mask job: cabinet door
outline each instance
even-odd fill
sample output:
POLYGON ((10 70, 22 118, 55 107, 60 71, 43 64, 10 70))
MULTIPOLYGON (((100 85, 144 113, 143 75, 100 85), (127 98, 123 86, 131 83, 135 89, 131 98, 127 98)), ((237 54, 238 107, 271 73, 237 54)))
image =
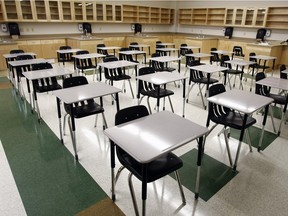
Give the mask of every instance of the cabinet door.
POLYGON ((21 1, 17 2, 19 3, 19 10, 20 20, 25 21, 34 21, 35 19, 34 13, 32 11, 32 7, 34 11, 34 9, 35 5, 34 7, 34 2, 27 0, 29 1, 21 1))
POLYGON ((83 21, 85 20, 83 14, 83 10, 85 9, 83 9, 85 4, 84 2, 76 1, 78 2, 74 2, 74 20, 77 21, 83 21))
POLYGON ((3 6, 1 0, 0 3, 0 21, 3 21, 4 19, 3 10, 3 6))
POLYGON ((56 58, 56 51, 52 49, 54 42, 54 40, 42 40, 40 41, 41 45, 41 51, 43 55, 42 57, 45 58, 56 58))
POLYGON ((60 2, 56 0, 48 0, 48 20, 51 21, 61 21, 60 16, 60 12, 59 8, 60 10, 59 4, 60 2))
POLYGON ((48 17, 47 18, 48 8, 48 4, 47 4, 48 2, 44 0, 36 0, 34 4, 35 6, 35 12, 36 20, 39 21, 47 21, 48 17))
POLYGON ((18 11, 19 13, 19 2, 18 2, 14 0, 4 0, 3 5, 3 14, 6 21, 18 21, 20 17, 19 16, 18 11))
POLYGON ((61 1, 61 20, 65 22, 66 21, 68 22, 73 20, 72 13, 72 7, 73 9, 71 2, 69 1, 61 1))
POLYGON ((256 10, 253 8, 249 8, 245 10, 245 13, 244 17, 245 15, 244 24, 246 26, 253 26, 255 21, 255 14, 257 10, 256 10))
POLYGON ((244 15, 244 9, 240 8, 236 8, 235 12, 234 21, 234 25, 243 25, 244 15))

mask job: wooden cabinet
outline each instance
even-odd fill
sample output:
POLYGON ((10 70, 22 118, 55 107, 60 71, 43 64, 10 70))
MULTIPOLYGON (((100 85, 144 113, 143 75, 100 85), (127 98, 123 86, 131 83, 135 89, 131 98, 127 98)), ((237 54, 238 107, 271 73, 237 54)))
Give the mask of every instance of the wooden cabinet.
POLYGON ((268 9, 266 21, 266 25, 264 25, 268 28, 275 28, 284 29, 288 29, 288 7, 269 7, 268 9))
POLYGON ((0 21, 3 21, 4 20, 3 11, 3 6, 1 0, 0 3, 0 21))
POLYGON ((6 61, 4 57, 2 56, 5 54, 9 54, 10 52, 10 50, 17 49, 18 49, 18 45, 15 43, 11 44, 0 44, 0 57, 1 55, 0 62, 0 70, 6 70, 7 68, 6 61))
POLYGON ((48 9, 47 2, 44 0, 36 0, 34 4, 35 4, 35 14, 37 22, 42 21, 47 21, 48 17, 47 19, 47 7, 48 9))
POLYGON ((12 0, 4 0, 3 3, 3 11, 4 19, 8 21, 18 21, 19 19, 17 11, 19 10, 17 6, 16 5, 16 1, 14 0, 10 1, 12 0))
POLYGON ((36 20, 34 16, 34 12, 32 12, 32 7, 34 10, 34 2, 30 1, 18 1, 16 2, 20 4, 19 7, 19 14, 18 16, 20 20, 25 21, 32 21, 36 20))
POLYGON ((89 53, 95 53, 96 51, 96 45, 102 43, 103 43, 103 39, 99 38, 91 39, 87 40, 79 39, 68 38, 67 41, 67 45, 72 47, 73 48, 81 49, 89 51, 89 53))
POLYGON ((51 21, 56 22, 61 21, 60 16, 60 9, 59 11, 60 7, 59 4, 60 2, 56 0, 48 0, 47 5, 48 3, 48 14, 47 12, 48 16, 48 21, 51 21))
POLYGON ((210 50, 212 47, 216 47, 217 48, 218 43, 218 39, 216 38, 203 38, 191 37, 187 37, 186 40, 186 44, 189 46, 193 46, 200 47, 201 51, 201 52, 206 53, 210 53, 210 50))
POLYGON ((133 23, 162 24, 172 24, 174 21, 174 9, 165 8, 153 7, 144 6, 130 5, 124 5, 122 6, 123 16, 123 22, 126 23, 133 23))
POLYGON ((225 12, 225 8, 208 8, 207 20, 207 24, 209 25, 222 26, 224 25, 225 12))
POLYGON ((60 18, 63 22, 68 21, 70 21, 70 23, 73 19, 72 14, 72 7, 73 9, 71 2, 69 1, 62 1, 61 4, 60 9, 61 7, 61 18, 60 18))

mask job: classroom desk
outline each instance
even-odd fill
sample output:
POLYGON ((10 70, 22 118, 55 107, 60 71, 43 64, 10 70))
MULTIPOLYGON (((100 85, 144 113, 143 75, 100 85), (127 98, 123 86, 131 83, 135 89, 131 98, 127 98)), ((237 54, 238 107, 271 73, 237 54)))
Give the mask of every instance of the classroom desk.
POLYGON ((115 201, 115 179, 114 175, 115 161, 115 145, 119 146, 136 160, 141 163, 143 167, 142 196, 142 215, 145 215, 145 204, 147 196, 147 184, 145 174, 146 167, 145 165, 161 156, 178 148, 194 140, 198 139, 198 148, 197 167, 195 191, 195 198, 198 199, 199 192, 201 161, 201 157, 203 149, 203 137, 208 131, 208 129, 193 122, 168 111, 162 111, 145 117, 106 129, 103 133, 111 140, 111 171, 112 193, 112 200, 115 201))
MULTIPOLYGON (((70 104, 71 106, 75 103, 82 101, 99 97, 100 99, 100 105, 103 106, 103 102, 102 97, 105 96, 110 95, 114 95, 115 93, 115 97, 117 112, 119 109, 119 103, 118 94, 122 90, 102 82, 95 82, 97 83, 92 83, 75 87, 65 88, 51 92, 57 97, 57 107, 59 123, 60 137, 62 144, 64 143, 63 140, 62 128, 61 119, 61 112, 60 101, 64 102, 62 103, 70 104)), ((78 157, 76 145, 75 122, 73 111, 71 115, 72 131, 72 140, 75 157, 75 158, 78 162, 78 157)), ((71 108, 72 111, 72 107, 71 108)))
POLYGON ((139 55, 143 55, 144 59, 144 63, 146 64, 146 52, 137 50, 130 50, 128 51, 120 51, 117 53, 124 55, 135 55, 135 59, 137 62, 137 56, 139 55))
MULTIPOLYGON (((83 49, 66 49, 62 50, 56 50, 57 54, 57 58, 59 61, 60 57, 60 54, 67 54, 71 53, 72 54, 82 50, 83 49)), ((64 66, 65 62, 63 59, 63 64, 64 66)))
POLYGON ((181 66, 181 57, 169 56, 161 56, 159 57, 153 57, 149 59, 150 64, 151 66, 151 61, 157 61, 162 63, 166 63, 167 64, 169 62, 178 61, 178 71, 180 74, 181 66))
POLYGON ((111 50, 113 50, 113 55, 116 56, 116 49, 121 49, 121 47, 115 46, 111 46, 109 47, 97 47, 98 50, 108 50, 106 51, 111 50))
POLYGON ((61 76, 62 78, 68 75, 72 75, 74 72, 70 70, 64 68, 58 67, 57 67, 50 69, 46 69, 40 70, 30 71, 23 73, 24 77, 26 78, 27 84, 27 88, 29 96, 29 100, 31 105, 31 111, 35 110, 38 114, 38 120, 40 120, 41 119, 39 105, 38 107, 37 96, 37 92, 36 92, 34 84, 32 84, 33 88, 33 101, 31 104, 31 94, 29 81, 32 82, 33 80, 42 79, 61 76))
MULTIPOLYGON (((240 86, 238 87, 242 87, 243 90, 242 78, 243 78, 244 71, 244 67, 247 66, 255 64, 256 63, 252 61, 248 61, 240 59, 232 59, 224 62, 227 63, 228 63, 232 65, 236 65, 236 69, 234 70, 238 71, 238 68, 241 67, 241 71, 242 73, 240 77, 240 86)), ((254 68, 253 68, 251 81, 250 86, 250 91, 252 90, 252 86, 254 75, 254 68)), ((226 71, 224 71, 224 85, 226 85, 227 75, 226 71)), ((234 85, 233 87, 235 87, 234 85)))
POLYGON ((169 46, 173 46, 171 47, 175 48, 175 43, 156 43, 156 47, 158 45, 163 46, 167 48, 169 46))
POLYGON ((180 50, 177 48, 173 48, 167 47, 165 48, 156 48, 156 52, 160 52, 160 56, 162 52, 163 53, 165 54, 163 54, 165 57, 166 53, 168 53, 170 57, 172 51, 173 53, 177 51, 177 54, 179 58, 180 56, 180 50))
MULTIPOLYGON (((247 116, 251 115, 258 110, 265 107, 265 112, 262 123, 262 130, 259 142, 258 149, 259 152, 261 147, 264 131, 264 129, 266 122, 269 106, 269 104, 273 102, 273 99, 253 93, 241 90, 233 89, 234 90, 227 91, 207 98, 208 101, 226 107, 244 114, 243 125, 246 125, 247 116)), ((240 152, 245 130, 244 126, 241 130, 240 135, 237 151, 234 164, 232 169, 236 170, 239 154, 240 152)))
POLYGON ((139 44, 137 45, 129 45, 129 48, 133 50, 138 49, 142 48, 141 49, 142 52, 144 48, 148 48, 148 52, 149 56, 151 52, 150 49, 150 45, 144 44, 139 44))
POLYGON ((276 77, 267 77, 263 79, 256 82, 257 84, 264 85, 269 87, 274 88, 281 90, 284 90, 286 93, 286 103, 283 108, 282 115, 278 132, 278 136, 280 135, 281 131, 282 124, 285 118, 286 114, 288 99, 288 93, 287 95, 288 89, 288 81, 287 79, 283 79, 276 77))
MULTIPOLYGON (((209 65, 202 65, 192 66, 188 66, 188 68, 194 70, 201 71, 207 74, 208 84, 207 82, 206 89, 206 97, 208 97, 208 93, 209 85, 211 74, 218 72, 222 72, 226 70, 228 70, 228 68, 219 66, 217 65, 213 65, 207 64, 209 65)), ((206 109, 206 106, 203 108, 206 109)))
POLYGON ((5 57, 7 67, 8 69, 9 65, 8 63, 9 61, 13 61, 15 60, 17 56, 26 55, 30 55, 34 57, 35 58, 37 54, 30 52, 26 53, 19 53, 7 54, 3 54, 4 59, 5 57))
MULTIPOLYGON (((182 116, 185 117, 185 97, 186 83, 186 79, 189 77, 169 72, 158 72, 160 73, 155 73, 139 76, 136 77, 137 79, 145 81, 151 83, 155 85, 160 85, 158 86, 164 85, 164 88, 166 88, 166 84, 168 83, 175 82, 181 80, 182 80, 183 84, 183 105, 182 116)), ((157 112, 159 112, 160 99, 158 96, 157 100, 157 112)), ((139 90, 137 87, 138 94, 137 92, 138 103, 139 105, 140 94, 139 90)), ((160 89, 159 87, 159 91, 158 95, 160 94, 160 89)))
POLYGON ((185 50, 192 49, 190 50, 197 49, 200 54, 201 48, 202 47, 194 46, 180 46, 179 50, 180 48, 180 53, 182 49, 183 50, 185 50))
MULTIPOLYGON (((43 58, 37 58, 35 59, 21 60, 13 61, 9 61, 8 63, 10 70, 10 71, 12 74, 12 83, 15 84, 15 78, 14 69, 16 69, 16 67, 27 66, 27 65, 30 66, 33 64, 44 63, 51 61, 43 58)), ((21 95, 21 89, 20 91, 21 85, 21 77, 18 77, 16 71, 17 83, 17 89, 20 95, 21 95)), ((23 94, 24 96, 24 91, 23 94)))
MULTIPOLYGON (((105 56, 105 55, 97 53, 90 53, 88 54, 72 55, 72 56, 74 59, 74 69, 76 69, 76 59, 79 59, 80 61, 86 59, 90 59, 94 58, 95 62, 95 66, 97 66, 97 59, 100 58, 104 58, 105 56)), ((93 75, 93 79, 94 81, 95 71, 94 69, 93 75)))
POLYGON ((230 55, 234 53, 232 51, 220 50, 214 50, 216 51, 211 51, 211 53, 214 53, 222 55, 230 55))
MULTIPOLYGON (((204 58, 212 56, 211 54, 206 53, 202 53, 198 52, 200 53, 185 54, 185 58, 186 57, 198 58, 199 62, 201 62, 201 58, 204 58)), ((187 60, 186 62, 186 68, 187 66, 187 60)))
POLYGON ((100 82, 102 79, 102 67, 107 69, 111 69, 124 68, 124 72, 125 72, 125 68, 128 67, 134 66, 135 68, 135 73, 137 76, 137 67, 139 64, 139 63, 127 61, 128 60, 118 60, 120 61, 105 62, 97 64, 99 65, 100 82))
POLYGON ((267 61, 272 60, 272 72, 271 76, 273 76, 274 70, 275 65, 276 57, 263 55, 257 55, 253 56, 250 56, 250 58, 254 58, 254 59, 258 60, 258 64, 260 65, 261 64, 261 60, 265 61, 264 62, 263 67, 264 65, 263 72, 265 71, 265 67, 267 63, 267 61))

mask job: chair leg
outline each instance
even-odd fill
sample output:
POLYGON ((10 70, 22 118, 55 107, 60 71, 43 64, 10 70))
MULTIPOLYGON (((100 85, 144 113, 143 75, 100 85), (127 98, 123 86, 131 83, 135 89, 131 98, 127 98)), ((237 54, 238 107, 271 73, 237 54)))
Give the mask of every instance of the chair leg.
POLYGON ((233 163, 232 162, 231 154, 229 144, 227 132, 226 128, 224 128, 223 132, 226 146, 229 160, 230 165, 231 167, 233 163))
POLYGON ((274 120, 274 114, 272 109, 271 111, 271 105, 269 110, 271 119, 271 120, 274 133, 276 133, 276 130, 274 120))
POLYGON ((132 199, 135 212, 135 215, 138 216, 139 216, 139 212, 136 199, 135 196, 134 188, 132 182, 132 173, 129 173, 128 178, 129 187, 131 196, 132 199))
POLYGON ((204 99, 202 92, 202 90, 200 84, 198 85, 199 89, 199 92, 200 94, 203 107, 205 108, 205 104, 204 99))
POLYGON ((168 98, 171 108, 171 109, 174 114, 174 110, 170 96, 168 96, 168 98))
POLYGON ((103 124, 103 130, 106 130, 104 129, 108 128, 107 122, 105 116, 104 112, 102 112, 103 124))
POLYGON ((186 204, 186 200, 183 189, 180 179, 180 177, 178 172, 176 169, 175 174, 176 180, 177 180, 180 191, 180 193, 183 205, 184 204, 186 204))
POLYGON ((97 127, 98 115, 99 114, 96 114, 95 119, 94 127, 97 127))
POLYGON ((116 176, 115 177, 115 186, 117 182, 121 173, 125 168, 126 167, 122 166, 118 169, 116 176))
POLYGON ((246 128, 245 134, 250 150, 250 152, 252 152, 252 148, 250 136, 248 128, 247 130, 246 128))
POLYGON ((149 99, 151 97, 147 97, 147 102, 150 114, 152 114, 152 112, 149 99))
POLYGON ((63 135, 67 135, 65 134, 66 124, 66 119, 68 115, 68 114, 67 112, 64 116, 63 121, 63 135))
POLYGON ((188 104, 189 95, 191 91, 195 84, 196 83, 193 84, 189 87, 188 92, 186 96, 186 101, 188 104))
POLYGON ((129 84, 132 96, 133 100, 134 98, 134 93, 133 92, 131 83, 129 79, 128 80, 129 84))
POLYGON ((74 151, 76 158, 77 156, 76 141, 76 136, 75 131, 72 131, 71 119, 70 114, 68 118, 68 123, 71 137, 74 151))

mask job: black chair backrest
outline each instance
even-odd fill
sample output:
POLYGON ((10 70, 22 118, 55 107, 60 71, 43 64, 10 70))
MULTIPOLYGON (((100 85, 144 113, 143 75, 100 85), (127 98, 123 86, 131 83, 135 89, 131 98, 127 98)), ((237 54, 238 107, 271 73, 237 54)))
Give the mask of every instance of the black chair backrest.
MULTIPOLYGON (((143 91, 149 91, 155 89, 155 85, 151 84, 150 82, 146 82, 142 80, 139 80, 138 86, 140 94, 142 90, 143 91)), ((143 75, 155 73, 155 69, 152 67, 142 67, 144 68, 140 68, 138 72, 139 76, 142 76, 143 75)))
POLYGON ((219 61, 220 58, 219 57, 218 53, 215 53, 211 52, 212 51, 217 51, 217 48, 214 48, 214 47, 210 49, 210 55, 211 54, 213 56, 210 56, 210 64, 212 64, 212 62, 216 62, 219 61))
MULTIPOLYGON (((184 57, 186 58, 186 66, 191 66, 191 62, 195 61, 195 58, 192 56, 188 56, 184 57)), ((193 54, 193 53, 192 49, 187 49, 186 51, 185 49, 185 54, 183 55, 189 54, 193 54)))
POLYGON ((107 56, 108 55, 109 55, 107 50, 103 50, 99 49, 98 48, 102 47, 106 47, 105 44, 97 44, 96 49, 97 47, 97 52, 97 53, 102 54, 107 56))
MULTIPOLYGON (((131 50, 140 50, 140 48, 138 47, 130 47, 131 50)), ((130 45, 138 45, 138 42, 131 42, 130 45)))
MULTIPOLYGON (((60 52, 58 61, 64 61, 62 62, 67 61, 72 61, 72 53, 61 53, 60 52)), ((71 46, 60 46, 60 48, 58 49, 63 50, 67 50, 71 49, 71 46)))
MULTIPOLYGON (((128 55, 119 53, 119 60, 122 60, 133 61, 133 56, 132 55, 128 55)), ((125 47, 123 48, 121 48, 120 51, 129 51, 130 49, 125 47)))
POLYGON ((47 62, 43 63, 39 63, 35 64, 32 65, 32 70, 39 70, 48 69, 52 69, 53 68, 51 64, 47 62))
MULTIPOLYGON (((162 62, 155 61, 151 61, 151 65, 155 70, 156 71, 162 71, 164 67, 164 63, 162 62)), ((156 52, 157 53, 152 53, 151 56, 152 58, 156 57, 160 57, 160 54, 156 52)))
POLYGON ((283 73, 282 71, 286 70, 286 65, 282 64, 281 66, 280 64, 280 78, 284 79, 288 79, 287 74, 288 73, 283 73))
MULTIPOLYGON (((204 77, 203 72, 198 70, 190 69, 189 85, 192 80, 194 82, 204 77)), ((198 60, 194 60, 196 61, 191 61, 189 66, 195 66, 200 65, 200 61, 198 60)))
POLYGON ((232 58, 235 56, 244 57, 243 50, 241 46, 235 46, 234 45, 233 50, 232 58))
POLYGON ((20 55, 16 57, 16 60, 24 60, 33 59, 33 56, 31 55, 20 55))
POLYGON ((15 54, 24 53, 24 50, 18 49, 14 49, 16 50, 12 50, 11 49, 10 54, 15 54))
MULTIPOLYGON (((76 58, 75 63, 76 61, 76 67, 80 69, 86 69, 84 68, 88 67, 86 68, 91 67, 94 65, 92 65, 92 61, 91 58, 80 59, 76 58)), ((81 51, 77 51, 76 54, 76 55, 80 55, 89 54, 89 51, 85 50, 79 50, 81 51)))
MULTIPOLYGON (((229 108, 210 102, 208 104, 208 112, 209 118, 207 119, 210 119, 214 117, 218 117, 224 115, 230 111, 231 111, 229 108)), ((218 94, 222 93, 226 91, 225 87, 222 83, 218 83, 209 87, 209 92, 208 90, 209 96, 210 97, 211 97, 218 94)))
POLYGON ((226 67, 230 69, 232 69, 232 67, 230 63, 225 62, 225 61, 229 61, 230 59, 231 58, 227 55, 222 55, 221 58, 220 64, 222 67, 226 67))
POLYGON ((137 106, 128 107, 118 111, 115 116, 115 125, 117 125, 125 123, 139 118, 144 117, 149 115, 148 109, 143 105, 135 105, 137 106))
POLYGON ((188 44, 184 43, 180 45, 180 55, 185 56, 187 49, 184 48, 183 50, 183 47, 187 47, 187 45, 188 44))
MULTIPOLYGON (((111 79, 116 76, 120 76, 124 73, 122 73, 122 69, 121 68, 111 69, 104 68, 104 74, 106 79, 111 79)), ((103 60, 103 62, 109 62, 118 61, 118 58, 115 56, 108 56, 110 57, 105 57, 103 60)))
MULTIPOLYGON (((262 95, 264 96, 269 95, 270 91, 270 88, 264 85, 258 84, 256 83, 255 91, 256 94, 262 95)), ((267 77, 266 76, 265 73, 261 72, 260 72, 256 74, 255 79, 256 82, 258 81, 263 79, 267 77)))
POLYGON ((254 52, 250 52, 249 55, 249 61, 252 61, 257 62, 257 59, 253 58, 250 57, 256 56, 256 53, 254 52))
POLYGON ((63 50, 71 49, 71 46, 59 46, 61 47, 58 49, 63 50))

